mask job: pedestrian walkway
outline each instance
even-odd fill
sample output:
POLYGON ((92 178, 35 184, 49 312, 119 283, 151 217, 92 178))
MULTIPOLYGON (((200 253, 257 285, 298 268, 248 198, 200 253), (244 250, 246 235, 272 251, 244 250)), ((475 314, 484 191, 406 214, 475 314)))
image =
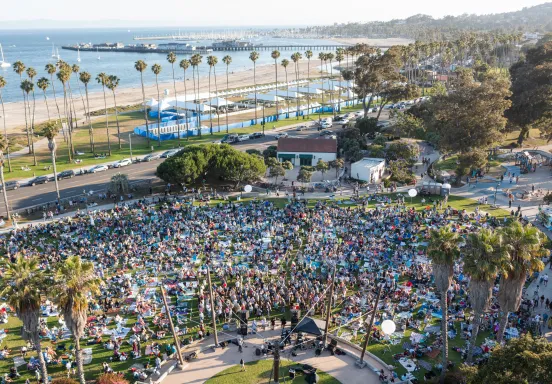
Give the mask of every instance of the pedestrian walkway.
MULTIPOLYGON (((524 296, 527 299, 534 299, 534 292, 537 291, 538 297, 544 296, 544 301, 547 299, 552 300, 552 277, 552 264, 545 259, 546 263, 545 268, 539 275, 528 287, 524 296), (539 279, 546 274, 550 279, 548 284, 541 283, 539 279)), ((545 314, 552 317, 552 311, 543 304, 539 298, 539 305, 533 309, 533 316, 539 314, 541 317, 545 314)), ((542 331, 543 336, 549 341, 552 342, 552 328, 548 328, 546 324, 543 324, 542 331)))

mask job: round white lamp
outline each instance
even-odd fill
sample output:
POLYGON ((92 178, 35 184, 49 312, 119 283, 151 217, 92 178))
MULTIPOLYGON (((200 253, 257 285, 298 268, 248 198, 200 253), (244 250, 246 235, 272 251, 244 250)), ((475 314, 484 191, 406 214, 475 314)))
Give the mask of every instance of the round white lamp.
POLYGON ((252 186, 250 185, 246 185, 244 188, 244 192, 248 193, 252 191, 252 186))
POLYGON ((417 196, 417 190, 414 188, 408 190, 408 195, 409 195, 411 199, 411 204, 412 202, 412 198, 416 196, 417 196))
POLYGON ((451 184, 447 183, 444 183, 442 186, 443 189, 451 189, 451 184))
POLYGON ((382 332, 386 335, 390 335, 394 333, 396 329, 396 324, 391 320, 386 320, 382 322, 381 326, 382 332))

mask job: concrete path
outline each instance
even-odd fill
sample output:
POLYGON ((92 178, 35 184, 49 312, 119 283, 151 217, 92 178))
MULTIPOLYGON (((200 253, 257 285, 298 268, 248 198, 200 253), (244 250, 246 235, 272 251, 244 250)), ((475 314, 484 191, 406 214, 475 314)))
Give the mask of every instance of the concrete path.
MULTIPOLYGON (((534 299, 534 293, 537 289, 538 293, 538 296, 544 295, 546 302, 546 298, 552 301, 552 270, 551 268, 552 264, 546 262, 545 268, 541 273, 540 271, 540 276, 548 275, 550 279, 546 286, 542 283, 540 283, 540 278, 535 279, 529 286, 526 290, 524 297, 530 299, 534 299)), ((545 312, 549 317, 552 316, 552 311, 545 307, 546 304, 542 305, 539 299, 539 306, 534 308, 533 312, 533 316, 538 314, 542 316, 545 312)), ((552 342, 552 329, 548 328, 545 323, 542 329, 544 335, 548 341, 552 342)))

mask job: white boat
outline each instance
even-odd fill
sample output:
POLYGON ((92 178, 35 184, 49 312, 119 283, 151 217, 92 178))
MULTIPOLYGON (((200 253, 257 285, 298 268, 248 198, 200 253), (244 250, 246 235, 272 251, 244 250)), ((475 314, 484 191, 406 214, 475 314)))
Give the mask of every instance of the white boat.
POLYGON ((97 47, 97 51, 98 55, 97 60, 101 60, 101 58, 99 54, 99 50, 97 47))
POLYGON ((11 64, 5 61, 5 60, 2 47, 0 43, 0 54, 1 58, 0 63, 0 68, 6 68, 11 67, 11 64))
POLYGON ((77 51, 78 53, 77 62, 81 62, 80 51, 79 47, 77 51))

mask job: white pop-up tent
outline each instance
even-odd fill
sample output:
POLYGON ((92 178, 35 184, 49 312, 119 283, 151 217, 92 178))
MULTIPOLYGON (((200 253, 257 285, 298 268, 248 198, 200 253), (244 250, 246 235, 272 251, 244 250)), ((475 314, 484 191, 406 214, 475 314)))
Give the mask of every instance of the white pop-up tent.
POLYGON ((276 90, 274 90, 267 92, 266 95, 274 95, 279 97, 287 97, 296 99, 297 98, 304 98, 304 95, 300 93, 293 91, 278 90, 277 94, 276 95, 276 90))
POLYGON ((185 102, 179 98, 177 103, 175 99, 173 100, 168 103, 171 107, 176 107, 179 109, 183 109, 193 111, 205 112, 216 109, 205 104, 199 103, 195 103, 188 101, 185 102))
POLYGON ((220 97, 216 97, 209 100, 205 103, 211 106, 221 107, 222 106, 228 106, 234 104, 234 102, 228 100, 220 97))
MULTIPOLYGON (((289 88, 289 91, 292 92, 298 92, 304 94, 319 95, 323 93, 322 90, 316 88, 298 87, 300 88, 294 87, 293 88, 289 88)), ((281 92, 285 94, 286 90, 284 90, 281 92)), ((280 90, 279 93, 280 95, 280 90)))
MULTIPOLYGON (((277 102, 275 101, 281 102, 285 100, 281 97, 277 96, 268 94, 257 94, 256 98, 259 101, 277 102)), ((256 99, 255 98, 255 94, 250 94, 245 98, 252 100, 256 99)))

